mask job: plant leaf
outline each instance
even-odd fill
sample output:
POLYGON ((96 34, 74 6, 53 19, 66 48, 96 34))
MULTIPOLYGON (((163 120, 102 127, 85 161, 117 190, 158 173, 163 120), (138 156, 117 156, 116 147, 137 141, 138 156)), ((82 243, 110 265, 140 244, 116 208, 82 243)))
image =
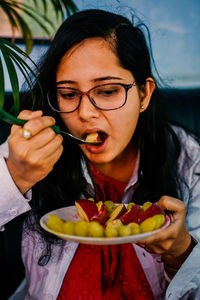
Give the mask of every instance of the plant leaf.
POLYGON ((5 62, 8 72, 13 93, 13 102, 14 100, 13 106, 14 112, 16 115, 19 111, 19 88, 18 79, 15 67, 11 59, 8 54, 5 50, 6 49, 1 48, 1 49, 5 62))
POLYGON ((1 57, 0 58, 0 107, 3 108, 4 104, 5 93, 4 78, 4 74, 2 62, 1 57))

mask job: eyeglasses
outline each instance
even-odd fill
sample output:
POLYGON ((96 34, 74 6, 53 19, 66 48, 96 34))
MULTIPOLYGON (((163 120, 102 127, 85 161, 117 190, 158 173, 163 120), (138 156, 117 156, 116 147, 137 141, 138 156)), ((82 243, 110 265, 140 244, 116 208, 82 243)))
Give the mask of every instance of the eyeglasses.
POLYGON ((61 113, 69 113, 73 112, 79 108, 83 95, 87 95, 92 104, 98 109, 107 111, 111 110, 115 110, 120 108, 126 104, 127 98, 127 92, 132 86, 136 85, 136 81, 132 82, 134 83, 128 85, 119 83, 105 84, 99 85, 94 87, 86 92, 81 91, 70 87, 58 87, 48 92, 47 95, 48 102, 52 110, 61 113))

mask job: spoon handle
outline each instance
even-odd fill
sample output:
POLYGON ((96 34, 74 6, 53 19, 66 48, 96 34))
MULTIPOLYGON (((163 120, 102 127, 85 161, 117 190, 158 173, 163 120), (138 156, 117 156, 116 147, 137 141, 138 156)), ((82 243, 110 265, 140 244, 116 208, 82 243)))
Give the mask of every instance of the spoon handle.
MULTIPOLYGON (((25 120, 17 118, 14 116, 10 114, 1 108, 0 109, 0 119, 1 119, 6 122, 10 124, 14 124, 22 126, 29 120, 25 120)), ((60 127, 58 125, 54 125, 50 127, 56 132, 54 133, 60 133, 60 127)))

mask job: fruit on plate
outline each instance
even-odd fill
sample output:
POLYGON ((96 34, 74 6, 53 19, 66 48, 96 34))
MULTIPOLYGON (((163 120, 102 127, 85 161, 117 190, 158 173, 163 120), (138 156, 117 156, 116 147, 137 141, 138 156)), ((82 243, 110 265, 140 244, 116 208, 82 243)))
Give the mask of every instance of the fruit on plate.
POLYGON ((109 215, 113 212, 116 207, 115 203, 114 202, 110 200, 106 200, 105 202, 104 200, 104 205, 105 205, 107 210, 109 214, 109 215))
POLYGON ((67 222, 63 222, 63 232, 64 234, 73 235, 75 234, 75 223, 70 221, 65 221, 67 222))
POLYGON ((142 205, 143 212, 144 211, 145 211, 153 204, 149 201, 148 201, 146 202, 142 205))
POLYGON ((93 219, 98 217, 99 212, 95 202, 85 199, 82 199, 75 201, 75 203, 78 213, 81 218, 87 222, 89 222, 93 219))
POLYGON ((139 220, 139 224, 143 222, 145 219, 155 216, 153 215, 161 214, 165 215, 164 211, 158 204, 154 203, 155 204, 150 205, 144 212, 140 217, 139 220))
POLYGON ((104 224, 109 217, 109 214, 107 210, 105 205, 104 205, 103 201, 100 201, 96 203, 96 204, 98 211, 98 216, 93 218, 91 218, 91 220, 95 220, 99 222, 100 224, 104 224))
POLYGON ((138 205, 134 204, 136 205, 134 205, 124 214, 120 217, 121 222, 125 225, 126 225, 132 222, 139 223, 139 221, 143 213, 144 213, 142 207, 138 205))
POLYGON ((132 207, 133 205, 134 207, 135 203, 131 202, 129 204, 128 202, 127 209, 128 210, 130 210, 132 207))
POLYGON ((64 224, 63 220, 60 219, 57 215, 51 214, 50 214, 46 224, 48 228, 49 227, 52 230, 58 232, 63 232, 63 224, 64 224))
POLYGON ((154 219, 151 217, 150 217, 146 219, 141 223, 140 224, 140 229, 142 233, 153 231, 155 228, 156 223, 155 219, 154 219))
POLYGON ((117 228, 109 226, 108 225, 105 229, 105 235, 106 237, 110 237, 111 239, 111 237, 115 237, 119 236, 119 232, 117 228))
POLYGON ((152 218, 153 220, 154 218, 156 223, 154 229, 157 229, 161 227, 165 222, 165 215, 163 214, 158 214, 156 216, 155 214, 152 218))
POLYGON ((85 237, 88 235, 88 230, 89 230, 88 226, 88 222, 84 221, 85 220, 81 220, 76 223, 75 224, 75 235, 85 237))
POLYGON ((92 237, 103 237, 104 235, 104 229, 102 225, 98 222, 97 221, 93 221, 89 223, 88 226, 88 235, 92 237))
POLYGON ((53 214, 50 215, 46 224, 52 230, 69 235, 75 235, 85 237, 113 238, 139 234, 155 230, 161 227, 165 222, 165 213, 163 209, 156 204, 153 204, 149 201, 140 206, 136 204, 129 205, 129 211, 123 203, 119 204, 115 204, 109 199, 106 205, 103 201, 96 202, 86 199, 80 199, 75 202, 78 214, 81 218, 81 220, 77 222, 65 221, 53 214), (112 208, 112 213, 109 212, 108 206, 112 208))
POLYGON ((116 207, 110 215, 109 219, 107 220, 106 225, 108 225, 108 223, 116 219, 118 219, 124 214, 128 211, 127 210, 124 204, 122 203, 116 206, 116 207))
POLYGON ((142 233, 141 232, 140 227, 137 223, 133 222, 129 223, 128 225, 131 229, 131 234, 134 235, 142 233))
POLYGON ((130 227, 127 225, 122 225, 119 229, 119 235, 122 236, 127 236, 131 235, 132 231, 131 233, 131 227, 130 227))

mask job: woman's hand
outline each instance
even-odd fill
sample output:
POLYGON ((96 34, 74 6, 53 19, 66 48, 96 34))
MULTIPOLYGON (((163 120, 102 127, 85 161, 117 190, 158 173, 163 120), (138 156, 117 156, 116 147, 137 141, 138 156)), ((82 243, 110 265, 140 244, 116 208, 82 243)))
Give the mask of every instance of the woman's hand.
POLYGON ((50 126, 54 125, 55 121, 51 116, 42 116, 42 111, 31 111, 25 110, 19 113, 19 118, 29 120, 25 124, 23 128, 31 132, 31 139, 24 139, 22 127, 14 124, 11 129, 11 133, 9 139, 9 156, 7 160, 7 166, 12 177, 19 189, 23 194, 38 182, 47 176, 52 170, 54 165, 61 156, 63 149, 62 143, 63 139, 61 135, 55 133, 50 127, 50 126))
POLYGON ((150 252, 153 253, 161 254, 163 259, 165 263, 170 264, 175 264, 179 263, 179 257, 186 251, 190 244, 191 238, 189 233, 186 228, 185 221, 185 204, 181 201, 175 198, 167 196, 162 196, 160 200, 157 203, 160 207, 167 211, 167 213, 170 217, 171 222, 169 226, 152 236, 139 242, 144 245, 145 249, 150 252))

